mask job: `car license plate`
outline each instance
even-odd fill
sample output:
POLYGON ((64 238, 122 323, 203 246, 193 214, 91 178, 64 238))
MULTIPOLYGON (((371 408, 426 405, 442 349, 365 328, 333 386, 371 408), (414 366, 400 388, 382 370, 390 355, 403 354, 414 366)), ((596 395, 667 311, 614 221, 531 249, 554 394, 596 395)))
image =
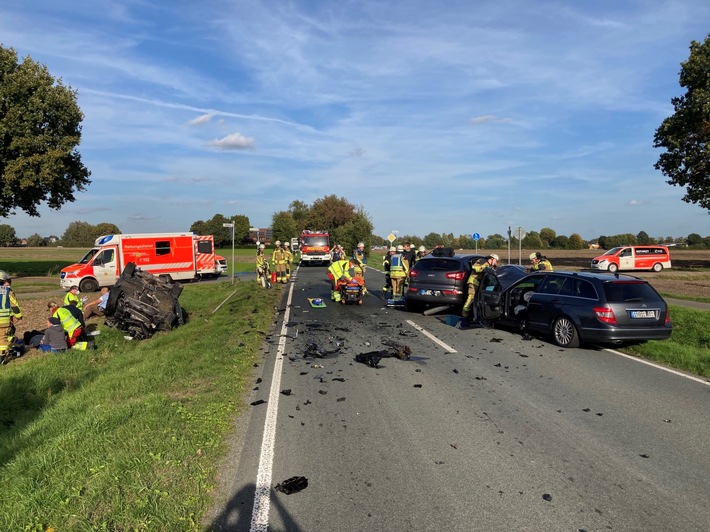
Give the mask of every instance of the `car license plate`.
POLYGON ((652 310, 641 310, 639 311, 631 311, 630 314, 631 318, 634 319, 652 318, 656 319, 656 311, 652 310))
POLYGON ((421 289, 419 293, 420 295, 431 296, 436 296, 440 295, 440 292, 439 291, 431 290, 425 290, 421 289))

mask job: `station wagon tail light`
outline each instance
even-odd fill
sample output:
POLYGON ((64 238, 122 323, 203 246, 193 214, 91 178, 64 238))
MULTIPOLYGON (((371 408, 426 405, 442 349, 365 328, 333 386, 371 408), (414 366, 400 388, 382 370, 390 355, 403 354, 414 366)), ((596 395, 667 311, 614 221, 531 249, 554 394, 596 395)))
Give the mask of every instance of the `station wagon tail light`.
POLYGON ((617 322, 616 318, 613 311, 610 307, 605 306, 603 307, 594 307, 593 309, 597 318, 604 323, 612 324, 616 324, 617 322))
POLYGON ((451 279, 458 280, 458 281, 463 280, 465 276, 465 272, 463 271, 459 271, 457 272, 447 273, 446 276, 447 279, 451 279))
POLYGON ((671 324, 670 313, 670 309, 668 308, 666 308, 665 325, 669 325, 671 324))
POLYGON ((409 277, 412 278, 414 278, 418 276, 419 274, 417 271, 413 270, 412 269, 409 273, 409 277))

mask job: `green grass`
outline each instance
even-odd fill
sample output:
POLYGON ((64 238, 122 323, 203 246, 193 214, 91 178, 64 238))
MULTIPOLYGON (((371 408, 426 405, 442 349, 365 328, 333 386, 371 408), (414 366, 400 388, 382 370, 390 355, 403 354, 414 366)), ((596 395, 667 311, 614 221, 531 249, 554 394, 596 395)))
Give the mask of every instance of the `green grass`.
POLYGON ((664 292, 660 292, 660 295, 665 298, 670 298, 683 300, 688 301, 700 302, 705 303, 710 303, 710 298, 702 297, 696 297, 679 294, 675 294, 664 292))
POLYGON ((670 310, 673 327, 671 338, 661 341, 652 341, 623 348, 622 351, 649 359, 653 361, 705 377, 710 379, 710 312, 706 311, 671 305, 670 310))
POLYGON ((265 336, 271 325, 280 290, 261 290, 254 281, 185 286, 180 302, 190 313, 188 324, 145 341, 125 341, 122 332, 101 326, 97 351, 73 351, 67 354, 35 354, 0 367, 0 474, 3 492, 0 508, 0 530, 155 530, 199 530, 199 518, 207 508, 218 459, 225 451, 225 437, 232 431, 234 419, 243 407, 240 398, 251 386, 251 375, 265 336), (235 290, 236 294, 216 313, 211 312, 235 290))

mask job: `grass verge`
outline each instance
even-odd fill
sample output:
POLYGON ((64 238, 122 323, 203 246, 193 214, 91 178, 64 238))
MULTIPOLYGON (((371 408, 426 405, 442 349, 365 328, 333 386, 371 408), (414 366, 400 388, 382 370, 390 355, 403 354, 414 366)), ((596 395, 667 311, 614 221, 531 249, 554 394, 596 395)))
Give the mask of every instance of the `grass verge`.
POLYGON ((673 332, 669 339, 661 341, 652 341, 623 348, 624 352, 635 355, 666 365, 708 378, 710 378, 710 312, 678 306, 670 305, 671 318, 673 323, 673 332))
POLYGON ((0 476, 3 480, 0 530, 199 530, 199 520, 208 503, 217 461, 224 452, 224 441, 242 407, 241 395, 250 388, 252 371, 270 327, 281 290, 261 290, 254 281, 186 286, 180 304, 189 311, 189 322, 171 332, 141 342, 124 340, 122 332, 102 326, 97 350, 55 355, 31 355, 0 368, 0 476), (236 292, 215 314, 211 312, 231 293, 236 292))

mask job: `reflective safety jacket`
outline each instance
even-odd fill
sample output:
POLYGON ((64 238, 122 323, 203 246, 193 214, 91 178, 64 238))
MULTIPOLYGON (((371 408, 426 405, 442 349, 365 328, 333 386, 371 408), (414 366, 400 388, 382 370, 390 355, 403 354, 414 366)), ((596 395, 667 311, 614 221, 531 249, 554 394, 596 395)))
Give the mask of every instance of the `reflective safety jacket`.
POLYGON ((530 267, 530 271, 554 271, 553 267, 549 260, 545 258, 539 261, 535 264, 530 267))
POLYGON ((286 262, 286 256, 283 249, 279 248, 276 248, 272 254, 271 260, 274 265, 279 264, 285 264, 286 262))
POLYGON ((65 296, 64 301, 64 306, 74 303, 79 310, 83 310, 83 302, 81 298, 69 291, 65 296))
POLYGON ((72 314, 67 308, 61 307, 54 312, 53 316, 59 319, 62 327, 67 333, 70 338, 76 330, 82 326, 79 320, 75 317, 72 314))
POLYGON ((405 256, 401 253, 396 253, 390 257, 390 278, 403 278, 407 276, 409 271, 409 265, 407 261, 405 256))
POLYGON ((336 282, 344 277, 347 282, 354 276, 354 268, 350 267, 350 260, 339 260, 341 261, 336 261, 331 264, 328 269, 329 272, 333 277, 336 282))
POLYGON ((0 324, 8 324, 13 317, 18 319, 22 318, 22 314, 14 294, 9 285, 4 285, 0 287, 0 324))
POLYGON ((467 282, 467 284, 475 288, 479 286, 481 280, 486 269, 490 268, 491 266, 487 259, 483 258, 476 261, 472 267, 472 271, 467 282))

